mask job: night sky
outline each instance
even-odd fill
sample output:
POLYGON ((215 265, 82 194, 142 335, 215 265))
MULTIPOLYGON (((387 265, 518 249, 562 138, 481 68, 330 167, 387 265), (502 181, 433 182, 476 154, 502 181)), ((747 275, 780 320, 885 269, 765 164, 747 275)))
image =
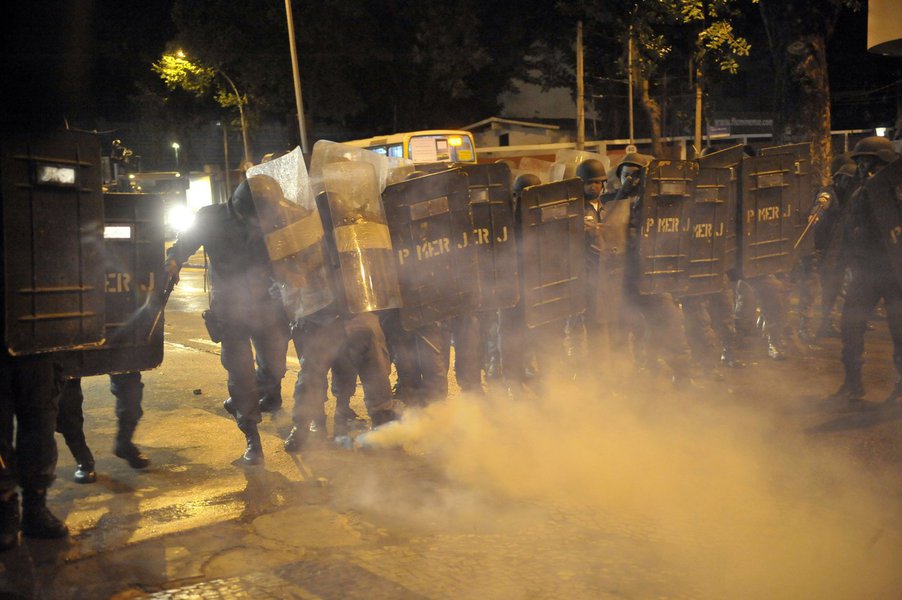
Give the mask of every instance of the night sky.
MULTIPOLYGON (((102 118, 109 121, 134 119, 135 113, 127 98, 135 92, 137 80, 150 78, 149 64, 161 54, 167 41, 175 37, 176 32, 169 15, 173 0, 120 1, 116 2, 80 0, 53 2, 33 1, 4 4, 7 24, 2 43, 3 110, 2 129, 24 129, 62 126, 64 116, 85 125, 102 118)), ((878 125, 892 125, 902 76, 902 58, 886 58, 866 52, 866 9, 856 13, 844 12, 829 48, 830 75, 834 101, 834 128, 841 129, 878 125)), ((757 51, 766 53, 766 48, 759 44, 757 51)))

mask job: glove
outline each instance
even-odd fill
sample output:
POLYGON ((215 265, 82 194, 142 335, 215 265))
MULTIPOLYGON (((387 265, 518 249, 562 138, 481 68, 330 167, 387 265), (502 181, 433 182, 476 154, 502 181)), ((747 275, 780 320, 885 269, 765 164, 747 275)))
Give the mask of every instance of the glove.
POLYGON ((180 279, 179 274, 181 267, 175 259, 169 258, 164 265, 164 268, 172 283, 174 285, 178 283, 180 279))

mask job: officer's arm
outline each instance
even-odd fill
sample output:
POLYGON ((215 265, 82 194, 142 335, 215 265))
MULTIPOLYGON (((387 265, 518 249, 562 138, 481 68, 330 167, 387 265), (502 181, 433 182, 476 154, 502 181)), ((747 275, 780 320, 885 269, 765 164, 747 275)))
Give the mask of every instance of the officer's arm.
POLYGON ((202 233, 205 228, 203 222, 203 209, 197 213, 197 220, 193 226, 184 231, 180 232, 175 243, 171 246, 167 252, 164 267, 168 275, 174 284, 179 281, 179 273, 182 265, 196 252, 197 252, 203 243, 202 233))

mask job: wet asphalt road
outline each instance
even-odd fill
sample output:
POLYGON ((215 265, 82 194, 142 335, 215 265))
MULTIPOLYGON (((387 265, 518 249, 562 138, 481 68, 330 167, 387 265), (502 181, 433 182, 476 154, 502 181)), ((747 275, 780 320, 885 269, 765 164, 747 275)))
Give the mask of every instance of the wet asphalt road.
MULTIPOLYGON (((796 343, 787 362, 770 362, 758 340, 748 340, 741 354, 747 367, 723 373, 723 381, 699 377, 693 391, 675 394, 664 375, 639 374, 609 358, 600 380, 560 381, 544 396, 461 397, 452 378, 449 402, 406 415, 402 423, 369 435, 369 450, 349 451, 322 439, 295 457, 281 451, 281 439, 292 425, 285 413, 263 420, 266 467, 244 470, 232 464, 243 448, 243 438, 220 404, 227 394, 217 346, 208 340, 199 314, 207 305, 201 271, 186 269, 167 309, 165 357, 162 366, 145 374, 144 416, 135 440, 154 460, 149 470, 137 473, 110 453, 116 424, 106 377, 85 379, 86 433, 97 460, 98 483, 79 486, 70 480, 74 462, 61 442, 58 476, 49 504, 71 527, 72 539, 56 542, 26 540, 20 548, 0 555, 0 590, 14 597, 61 598, 662 598, 899 598, 902 592, 902 409, 879 404, 892 385, 891 346, 883 321, 869 335, 866 369, 867 403, 852 407, 825 399, 841 382, 838 339, 814 348, 796 343)), ((298 363, 291 349, 283 394, 289 404, 298 363)), ((364 412, 359 391, 351 405, 364 412)))

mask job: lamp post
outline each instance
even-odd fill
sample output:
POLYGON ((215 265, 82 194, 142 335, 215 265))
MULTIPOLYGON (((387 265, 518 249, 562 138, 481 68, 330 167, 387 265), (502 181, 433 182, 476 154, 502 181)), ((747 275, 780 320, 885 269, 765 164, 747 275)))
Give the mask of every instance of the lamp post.
POLYGON ((175 155, 176 171, 180 170, 179 169, 179 152, 180 146, 178 142, 174 142, 170 145, 174 151, 175 155))

